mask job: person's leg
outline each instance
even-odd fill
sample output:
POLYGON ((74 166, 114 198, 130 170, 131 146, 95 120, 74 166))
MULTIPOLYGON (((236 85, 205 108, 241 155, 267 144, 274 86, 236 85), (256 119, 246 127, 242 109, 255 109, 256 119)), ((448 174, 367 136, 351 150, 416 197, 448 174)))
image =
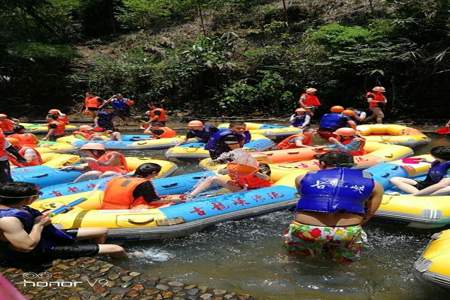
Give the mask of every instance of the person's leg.
POLYGON ((118 176, 123 175, 117 172, 109 171, 107 171, 99 175, 99 178, 104 178, 114 176, 118 176))
POLYGON ((77 230, 76 239, 79 240, 90 239, 94 239, 96 243, 101 244, 105 242, 106 240, 107 229, 105 228, 80 228, 77 230))
POLYGON ((422 190, 415 194, 416 195, 418 196, 423 195, 430 195, 428 194, 435 195, 445 195, 450 193, 450 178, 444 178, 436 184, 433 185, 422 190), (422 192, 426 192, 427 194, 422 193, 422 192))
POLYGON ((380 107, 376 107, 375 109, 376 115, 376 120, 378 124, 382 124, 384 116, 384 114, 381 108, 380 107))
POLYGON ((98 254, 104 254, 116 257, 126 257, 126 252, 123 247, 113 244, 102 244, 98 245, 99 249, 98 254))
POLYGON ((98 179, 99 177, 102 173, 98 171, 89 171, 81 175, 72 182, 75 183, 88 180, 98 179))
POLYGON ((338 227, 327 227, 333 231, 332 238, 326 245, 327 254, 329 254, 332 259, 340 263, 346 264, 350 263, 359 259, 365 241, 367 236, 360 225, 354 225, 356 226, 338 227))
POLYGON ((435 196, 450 195, 450 186, 448 186, 446 187, 441 189, 431 194, 431 195, 435 196))
POLYGON ((390 179, 390 182, 394 185, 400 190, 405 192, 411 194, 417 193, 419 190, 414 186, 417 185, 417 181, 416 181, 412 179, 401 177, 394 177, 390 179))
POLYGON ((228 179, 224 177, 214 176, 206 179, 202 181, 195 187, 193 191, 189 193, 189 196, 195 197, 195 196, 208 189, 212 186, 217 184, 232 191, 233 192, 240 190, 240 189, 235 186, 231 184, 229 184, 229 179, 228 179))

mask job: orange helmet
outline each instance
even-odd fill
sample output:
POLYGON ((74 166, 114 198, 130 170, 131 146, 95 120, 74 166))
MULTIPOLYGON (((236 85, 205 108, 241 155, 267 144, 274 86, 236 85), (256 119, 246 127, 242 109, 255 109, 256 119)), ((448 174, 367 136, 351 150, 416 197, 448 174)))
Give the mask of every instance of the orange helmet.
POLYGON ((310 94, 313 93, 317 92, 317 90, 318 89, 314 88, 310 87, 312 88, 307 88, 306 91, 306 93, 310 94))
POLYGON ((332 106, 330 110, 331 112, 336 113, 342 113, 344 111, 344 107, 337 105, 336 106, 332 106))
POLYGON ((349 109, 345 109, 347 110, 342 111, 342 114, 346 116, 353 117, 357 116, 356 115, 354 111, 349 109))
POLYGON ((4 119, 8 117, 7 116, 6 114, 0 114, 0 119, 4 119))
POLYGON ((193 120, 189 122, 187 126, 190 127, 200 127, 204 126, 203 122, 199 120, 193 120))
POLYGON ((372 90, 372 91, 379 92, 385 92, 385 88, 381 86, 375 86, 372 90))
POLYGON ((87 143, 81 147, 80 150, 96 150, 105 151, 105 146, 103 144, 97 143, 87 143))
POLYGON ((60 111, 57 109, 50 109, 48 112, 48 114, 55 115, 59 115, 60 111))
POLYGON ((9 143, 15 147, 16 147, 20 148, 21 146, 19 139, 15 138, 8 137, 7 139, 9 143))
POLYGON ((297 112, 307 112, 307 110, 303 108, 298 108, 294 111, 297 112))
POLYGON ((343 127, 341 128, 340 128, 335 131, 334 132, 335 135, 342 136, 352 136, 356 135, 356 130, 352 128, 347 127, 343 127))

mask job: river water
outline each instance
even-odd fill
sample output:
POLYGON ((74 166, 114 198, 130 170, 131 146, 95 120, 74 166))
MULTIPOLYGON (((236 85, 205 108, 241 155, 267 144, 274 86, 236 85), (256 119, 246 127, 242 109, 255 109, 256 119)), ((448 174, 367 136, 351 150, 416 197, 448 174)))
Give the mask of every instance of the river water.
MULTIPOLYGON (((432 233, 440 230, 423 230, 407 228, 403 225, 390 223, 387 221, 373 220, 365 228, 368 235, 368 241, 360 261, 347 266, 337 265, 331 262, 315 258, 301 258, 289 256, 282 246, 281 235, 292 219, 292 212, 282 211, 254 218, 223 223, 187 237, 162 241, 127 245, 131 255, 128 260, 120 262, 123 266, 136 271, 188 282, 201 283, 209 286, 248 293, 259 299, 428 299, 450 299, 448 292, 418 281, 412 274, 413 264, 428 242, 432 233)), ((450 145, 450 139, 434 137, 429 145, 416 150, 416 154, 428 153, 430 148, 437 145, 450 145)), ((180 162, 178 173, 198 171, 195 162, 180 162)), ((163 158, 162 150, 154 156, 163 158)))

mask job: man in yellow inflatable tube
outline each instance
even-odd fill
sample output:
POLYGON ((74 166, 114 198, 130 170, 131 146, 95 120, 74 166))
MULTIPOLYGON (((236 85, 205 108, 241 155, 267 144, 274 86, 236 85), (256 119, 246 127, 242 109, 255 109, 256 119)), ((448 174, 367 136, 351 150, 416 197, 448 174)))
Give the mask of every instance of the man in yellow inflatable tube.
POLYGON ((298 176, 296 180, 296 184, 300 197, 296 207, 295 219, 290 225, 287 232, 284 236, 284 243, 290 253, 306 256, 316 256, 323 255, 341 263, 349 263, 359 258, 366 236, 362 227, 375 213, 381 203, 383 192, 383 187, 374 181, 369 173, 364 171, 350 168, 353 164, 353 158, 349 153, 331 152, 318 156, 321 170, 298 176))

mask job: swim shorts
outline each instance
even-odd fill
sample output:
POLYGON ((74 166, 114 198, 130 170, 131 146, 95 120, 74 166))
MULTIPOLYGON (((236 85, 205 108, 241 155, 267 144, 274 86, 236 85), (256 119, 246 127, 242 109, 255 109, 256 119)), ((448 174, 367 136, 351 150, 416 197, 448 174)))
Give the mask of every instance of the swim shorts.
POLYGON ((340 263, 347 263, 352 262, 358 259, 362 250, 364 242, 367 236, 360 225, 341 227, 331 227, 310 225, 299 223, 294 221, 289 227, 287 233, 283 236, 285 246, 290 253, 305 256, 324 256, 332 259, 340 263))
POLYGON ((94 256, 98 254, 99 248, 98 244, 92 243, 81 243, 77 242, 69 245, 53 246, 47 253, 51 258, 56 259, 67 259, 83 257, 90 256, 94 256))

